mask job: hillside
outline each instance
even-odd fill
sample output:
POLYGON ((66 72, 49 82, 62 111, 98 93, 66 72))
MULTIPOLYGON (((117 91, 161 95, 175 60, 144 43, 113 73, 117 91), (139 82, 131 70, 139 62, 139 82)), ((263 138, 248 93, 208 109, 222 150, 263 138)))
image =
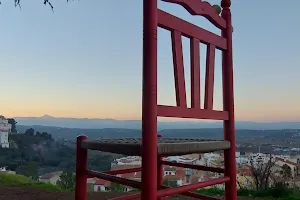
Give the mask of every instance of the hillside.
MULTIPOLYGON (((8 174, 1 174, 0 172, 0 188, 7 187, 7 188, 11 187, 36 188, 47 190, 56 191, 63 191, 62 189, 58 187, 51 184, 48 184, 36 181, 27 177, 22 175, 8 174)), ((0 193, 0 194, 4 194, 2 193, 0 193)))
MULTIPOLYGON (((48 126, 61 127, 72 128, 93 129, 114 128, 137 129, 141 129, 141 120, 117 120, 113 119, 87 118, 76 118, 58 117, 54 117, 49 115, 45 115, 41 117, 13 117, 18 123, 20 125, 30 126, 35 125, 48 126)), ((258 122, 236 121, 236 129, 252 129, 256 130, 265 129, 300 129, 300 122, 258 122)), ((167 129, 189 129, 212 128, 222 128, 222 123, 218 122, 190 121, 186 121, 166 122, 160 121, 158 124, 158 130, 167 129)))
MULTIPOLYGON (((75 140, 77 135, 81 135, 82 134, 86 135, 92 139, 103 137, 141 137, 141 130, 135 129, 114 128, 96 129, 65 128, 45 126, 31 126, 17 125, 17 129, 21 132, 23 132, 30 128, 33 128, 41 132, 46 132, 50 133, 55 140, 67 139, 70 140, 75 140)), ((277 141, 286 140, 292 140, 300 143, 300 129, 293 129, 271 130, 260 130, 240 129, 236 129, 236 136, 238 141, 243 141, 254 140, 258 138, 260 139, 264 138, 268 140, 279 140, 277 141)), ((217 139, 221 139, 223 136, 223 130, 220 128, 204 128, 200 129, 164 129, 157 131, 165 137, 196 137, 217 139)))
MULTIPOLYGON (((74 171, 76 152, 75 145, 71 143, 59 141, 55 141, 52 137, 52 135, 44 131, 31 129, 27 129, 24 134, 12 134, 9 136, 10 148, 0 148, 0 167, 6 167, 10 170, 15 171, 20 174, 30 177, 37 178, 39 175, 53 171, 71 170, 74 171)), ((89 153, 89 168, 100 171, 105 171, 110 170, 110 166, 112 161, 121 155, 116 155, 93 151, 89 153)))

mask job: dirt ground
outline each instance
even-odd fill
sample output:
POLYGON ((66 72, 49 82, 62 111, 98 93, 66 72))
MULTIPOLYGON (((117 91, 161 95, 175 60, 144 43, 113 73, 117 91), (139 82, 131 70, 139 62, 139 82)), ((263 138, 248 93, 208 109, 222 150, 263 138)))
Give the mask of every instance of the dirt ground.
MULTIPOLYGON (((39 189, 31 188, 0 188, 0 200, 74 200, 74 194, 72 193, 63 193, 51 191, 47 191, 39 189)), ((88 193, 88 200, 104 200, 109 199, 115 197, 119 197, 124 195, 124 193, 112 193, 107 192, 103 193, 88 193)), ((170 197, 165 199, 172 200, 192 200, 192 198, 183 197, 175 198, 170 197)), ((248 200, 251 198, 243 197, 238 199, 240 200, 248 200)))

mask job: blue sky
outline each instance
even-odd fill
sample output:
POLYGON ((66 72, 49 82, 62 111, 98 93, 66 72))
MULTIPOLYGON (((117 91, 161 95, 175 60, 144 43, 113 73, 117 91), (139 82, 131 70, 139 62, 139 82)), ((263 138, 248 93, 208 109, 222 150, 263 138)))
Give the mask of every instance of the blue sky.
MULTIPOLYGON (((2 2, 0 9, 0 36, 0 63, 2 87, 0 103, 0 111, 7 116, 39 116, 46 114, 56 116, 129 119, 139 119, 141 114, 142 24, 142 0, 125 1, 115 0, 84 0, 67 3, 62 0, 53 0, 54 12, 48 7, 43 5, 43 0, 22 1, 22 9, 15 8, 12 0, 2 2)), ((299 91, 300 77, 300 51, 299 0, 279 1, 266 0, 262 1, 258 0, 247 1, 241 0, 232 0, 235 81, 235 92, 236 116, 237 120, 265 121, 300 121, 299 91)), ((161 104, 175 104, 174 85, 172 65, 170 34, 166 31, 159 30, 158 44, 159 100, 161 104)), ((191 16, 180 6, 159 2, 159 8, 176 15, 216 33, 220 32, 204 18, 191 16)), ((221 109, 221 67, 220 52, 217 52, 216 58, 215 109, 221 109)), ((189 91, 189 41, 185 38, 183 42, 185 68, 187 91, 189 91)), ((205 55, 206 47, 201 45, 202 85, 203 89, 205 55)), ((221 0, 210 0, 213 5, 221 0)))

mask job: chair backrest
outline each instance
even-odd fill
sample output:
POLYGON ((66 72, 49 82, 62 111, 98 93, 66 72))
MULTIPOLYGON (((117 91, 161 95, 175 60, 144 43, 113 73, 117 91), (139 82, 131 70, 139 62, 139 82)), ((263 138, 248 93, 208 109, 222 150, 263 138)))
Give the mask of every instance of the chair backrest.
MULTIPOLYGON (((161 105, 157 105, 157 116, 164 117, 191 118, 202 119, 229 120, 228 111, 220 110, 222 111, 214 110, 213 107, 214 80, 215 50, 218 49, 223 52, 223 59, 228 46, 227 37, 217 35, 166 12, 158 9, 158 27, 162 28, 171 32, 174 73, 176 97, 176 106, 161 105), (190 65, 191 69, 191 108, 187 107, 183 60, 182 35, 190 39, 190 49, 191 61, 190 65), (204 106, 201 109, 200 96, 200 43, 207 44, 205 85, 204 106)), ((221 17, 217 11, 216 7, 211 6, 208 2, 204 2, 200 0, 162 0, 162 1, 181 5, 192 15, 203 16, 223 32, 227 30, 227 25, 226 20, 221 17)), ((223 81, 225 76, 223 72, 223 81)))

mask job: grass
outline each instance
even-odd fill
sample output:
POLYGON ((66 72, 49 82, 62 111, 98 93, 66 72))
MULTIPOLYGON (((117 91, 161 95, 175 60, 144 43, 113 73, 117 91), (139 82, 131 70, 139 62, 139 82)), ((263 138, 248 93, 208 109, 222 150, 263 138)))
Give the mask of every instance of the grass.
MULTIPOLYGON (((274 187, 268 188, 270 189, 255 191, 257 190, 242 189, 238 190, 238 196, 256 197, 261 198, 265 200, 300 200, 300 191, 295 191, 287 187, 284 183, 278 183, 273 186, 274 187)), ((209 188, 207 189, 200 189, 196 191, 197 193, 205 195, 213 196, 220 195, 224 195, 224 191, 220 189, 216 188, 209 188)))
MULTIPOLYGON (((255 190, 242 189, 238 190, 238 196, 259 197, 265 200, 300 200, 300 191, 296 192, 290 189, 285 185, 281 183, 277 183, 272 187, 266 190, 255 191, 255 190)), ((27 177, 22 175, 8 174, 0 174, 0 187, 23 187, 36 188, 54 191, 63 192, 67 191, 55 185, 39 182, 31 179, 27 177)), ((197 193, 210 196, 223 195, 224 191, 220 189, 216 188, 209 188, 207 189, 200 189, 196 191, 197 193)))
POLYGON ((27 187, 36 188, 54 191, 58 191, 60 192, 65 191, 62 189, 54 185, 40 182, 33 180, 27 177, 22 175, 8 174, 0 174, 0 187, 27 187))

